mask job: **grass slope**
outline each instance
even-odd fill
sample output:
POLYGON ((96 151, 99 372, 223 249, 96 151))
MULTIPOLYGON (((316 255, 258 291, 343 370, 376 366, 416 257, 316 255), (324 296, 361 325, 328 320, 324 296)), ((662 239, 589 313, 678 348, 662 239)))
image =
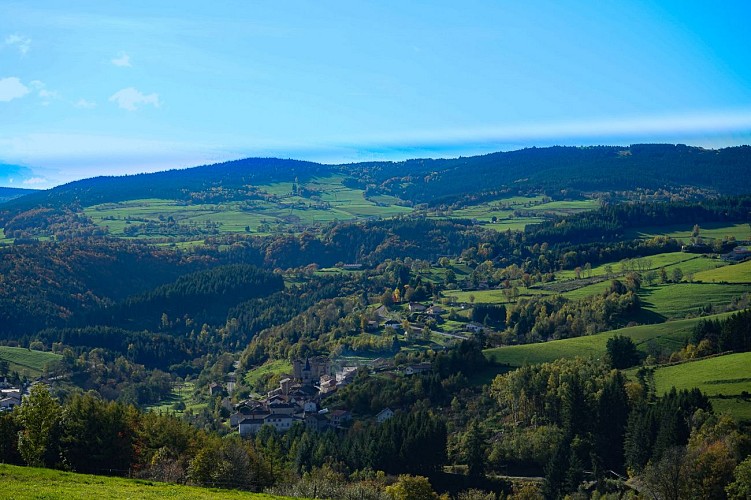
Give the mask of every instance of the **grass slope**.
POLYGON ((616 335, 622 335, 632 338, 640 349, 645 352, 650 342, 673 349, 679 349, 690 335, 696 323, 702 319, 717 319, 727 317, 728 313, 708 317, 674 321, 664 323, 623 328, 593 335, 534 344, 529 344, 503 347, 485 350, 485 355, 488 359, 497 363, 516 367, 521 366, 525 363, 535 364, 553 361, 559 358, 588 357, 596 357, 603 356, 606 352, 607 340, 616 335))
POLYGON ((292 373, 292 364, 286 360, 276 360, 274 361, 269 361, 264 364, 252 369, 248 371, 245 377, 245 380, 248 385, 253 386, 263 377, 268 376, 278 375, 292 373))
MULTIPOLYGON (((366 199, 363 190, 346 187, 342 184, 344 176, 328 176, 309 179, 301 184, 317 193, 317 200, 291 195, 293 182, 275 182, 256 186, 269 195, 277 197, 272 200, 254 200, 250 202, 230 201, 215 203, 188 203, 182 200, 150 198, 100 204, 87 207, 84 212, 100 227, 107 227, 112 236, 125 237, 125 230, 130 224, 159 223, 171 218, 178 224, 185 225, 195 229, 206 229, 209 224, 221 233, 245 233, 247 228, 254 233, 261 233, 331 222, 378 217, 388 217, 409 213, 413 210, 396 204, 396 199, 383 200, 379 203, 366 199)), ((171 236, 167 231, 161 234, 157 231, 146 238, 171 236)), ((196 235, 192 239, 201 241, 205 235, 196 235)))
POLYGON ((147 481, 80 474, 46 469, 22 467, 0 464, 0 484, 2 484, 0 496, 4 498, 23 499, 69 499, 116 498, 161 499, 165 498, 184 499, 281 499, 282 497, 229 490, 202 488, 147 481))
POLYGON ((751 291, 751 285, 737 284, 689 283, 681 283, 658 285, 642 288, 639 293, 643 308, 667 318, 681 318, 698 312, 701 307, 711 305, 716 307, 728 305, 735 299, 751 291))
POLYGON ((38 376, 43 371, 44 367, 47 363, 61 359, 61 355, 48 352, 30 350, 25 348, 0 346, 0 358, 9 362, 11 370, 20 372, 27 371, 29 375, 38 376))
POLYGON ((676 365, 660 367, 654 372, 655 389, 658 394, 664 394, 674 387, 679 390, 684 389, 698 388, 709 396, 716 412, 727 411, 736 418, 742 420, 751 420, 751 399, 747 397, 741 397, 741 392, 751 393, 751 352, 726 355, 693 361, 676 365))
POLYGON ((751 283, 751 260, 741 263, 704 271, 695 274, 694 278, 696 281, 711 282, 744 283, 751 283))
MULTIPOLYGON (((705 223, 700 226, 700 236, 706 240, 722 239, 725 237, 733 236, 738 240, 746 240, 751 239, 751 227, 748 223, 743 223, 728 225, 728 223, 718 222, 714 223, 705 223)), ((683 224, 681 225, 655 227, 645 227, 631 230, 626 232, 626 237, 637 238, 651 238, 655 236, 666 236, 687 241, 692 237, 693 225, 689 224, 683 224)))

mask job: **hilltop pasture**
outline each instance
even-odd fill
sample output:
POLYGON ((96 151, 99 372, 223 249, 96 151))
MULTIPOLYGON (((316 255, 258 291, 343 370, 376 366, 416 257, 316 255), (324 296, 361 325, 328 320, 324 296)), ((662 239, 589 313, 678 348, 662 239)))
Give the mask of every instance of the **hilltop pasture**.
POLYGON ((26 372, 31 376, 39 376, 42 372, 47 364, 62 359, 61 355, 49 352, 39 351, 18 347, 0 346, 0 359, 8 361, 10 370, 22 373, 26 372))

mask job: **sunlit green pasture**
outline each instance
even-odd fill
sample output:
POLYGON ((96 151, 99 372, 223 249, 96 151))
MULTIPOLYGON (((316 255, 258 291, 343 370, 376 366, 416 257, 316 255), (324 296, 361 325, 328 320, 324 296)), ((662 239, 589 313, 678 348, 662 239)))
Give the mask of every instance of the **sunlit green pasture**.
POLYGON ((751 291, 751 285, 737 284, 731 284, 727 285, 706 283, 674 283, 672 284, 663 284, 642 288, 639 292, 643 308, 661 315, 667 318, 681 318, 691 314, 696 314, 701 308, 710 304, 715 307, 728 305, 735 299, 751 291))
MULTIPOLYGON (((248 230, 253 233, 265 233, 272 231, 295 229, 304 226, 373 217, 388 217, 409 213, 412 209, 394 204, 395 198, 390 205, 384 200, 377 202, 365 199, 363 190, 349 188, 341 184, 342 177, 333 176, 325 178, 315 178, 307 181, 301 185, 316 193, 310 198, 291 195, 292 183, 284 182, 257 186, 267 193, 276 196, 275 201, 260 200, 232 201, 217 203, 189 203, 181 200, 147 199, 97 205, 86 208, 85 212, 99 227, 107 227, 111 235, 123 237, 128 225, 149 222, 160 223, 172 218, 177 224, 206 228, 208 223, 222 233, 242 233, 248 230)), ((156 233, 146 238, 166 236, 156 233)), ((202 235, 193 238, 197 240, 204 239, 202 235)))
MULTIPOLYGON (((511 290, 497 289, 489 289, 487 290, 475 290, 471 291, 453 290, 446 290, 441 294, 445 297, 453 297, 457 302, 466 303, 506 304, 516 299, 507 295, 511 290)), ((549 295, 553 292, 532 288, 518 287, 519 297, 538 295, 549 295)))
MULTIPOLYGON (((680 267, 684 274, 702 271, 726 265, 723 261, 696 254, 681 252, 668 252, 641 258, 630 259, 631 265, 637 270, 658 270, 663 267, 669 272, 675 267, 680 267)), ((628 263, 625 268, 623 263, 618 260, 596 266, 589 271, 582 269, 580 273, 581 277, 587 277, 606 276, 608 269, 615 276, 622 274, 630 268, 628 263)), ((575 270, 563 270, 555 273, 558 280, 575 279, 576 275, 575 270)))
MULTIPOLYGON (((644 325, 623 328, 588 336, 552 341, 541 343, 510 346, 488 349, 484 351, 487 358, 501 364, 507 364, 513 367, 521 366, 525 363, 534 364, 553 361, 558 358, 589 357, 600 357, 606 353, 607 340, 616 335, 622 335, 631 338, 637 345, 639 349, 645 352, 651 343, 673 350, 680 349, 684 344, 685 340, 689 338, 696 324, 701 318, 672 321, 658 324, 644 325)), ((728 317, 728 313, 706 317, 716 319, 728 317)))
POLYGON ((563 296, 570 300, 580 300, 594 295, 598 295, 603 293, 610 288, 612 284, 611 280, 606 280, 604 281, 588 285, 569 291, 562 293, 563 296))
MULTIPOLYGON (((699 235, 704 239, 710 240, 721 239, 732 236, 737 240, 751 240, 751 227, 748 223, 730 224, 723 222, 707 223, 700 225, 700 230, 699 235)), ((644 227, 627 231, 626 236, 634 238, 651 238, 655 236, 665 236, 688 241, 692 236, 693 228, 693 224, 682 224, 678 225, 653 227, 644 227)))
POLYGON ((195 412, 201 410, 208 405, 205 403, 196 403, 193 398, 195 387, 194 382, 185 382, 174 387, 170 395, 159 403, 148 406, 144 409, 156 412, 171 413, 183 413, 173 408, 176 403, 181 402, 185 404, 185 410, 189 409, 195 412))
POLYGON ((31 376, 40 376, 46 364, 62 359, 61 355, 49 352, 32 350, 25 348, 16 347, 0 346, 0 359, 8 361, 10 370, 28 374, 31 376))
POLYGON ((554 201, 538 205, 530 208, 530 210, 537 212, 545 212, 563 215, 571 214, 596 209, 599 207, 599 201, 594 199, 583 199, 585 200, 562 201, 554 201))
POLYGON ((694 280, 698 281, 709 282, 745 283, 751 283, 751 261, 747 261, 742 263, 727 265, 714 269, 699 272, 694 275, 694 280))
POLYGON ((245 376, 245 380, 248 385, 253 386, 264 376, 271 374, 271 375, 292 374, 292 364, 287 360, 276 360, 267 362, 264 364, 254 368, 248 371, 245 376))
POLYGON ((429 217, 441 218, 474 219, 485 223, 488 228, 500 231, 510 230, 515 231, 522 231, 527 225, 542 222, 544 218, 542 214, 553 214, 564 215, 593 209, 598 206, 597 200, 558 201, 543 203, 543 196, 529 197, 514 196, 467 206, 457 210, 430 213, 429 217), (513 215, 516 210, 532 212, 532 216, 524 216, 520 217, 513 215), (533 215, 540 213, 539 217, 533 215))
POLYGON ((656 369, 654 375, 655 389, 658 394, 664 394, 674 387, 679 390, 684 389, 698 388, 710 397, 715 412, 727 411, 737 419, 746 420, 751 420, 751 399, 740 397, 743 392, 747 394, 751 393, 751 352, 726 355, 693 361, 676 365, 660 367, 656 369))

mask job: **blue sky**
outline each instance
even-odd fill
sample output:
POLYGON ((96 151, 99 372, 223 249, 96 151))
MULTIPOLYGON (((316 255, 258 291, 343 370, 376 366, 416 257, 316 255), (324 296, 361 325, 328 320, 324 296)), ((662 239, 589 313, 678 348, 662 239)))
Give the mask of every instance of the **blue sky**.
POLYGON ((196 165, 249 156, 272 156, 329 162, 459 156, 530 146, 677 142, 712 147, 751 143, 751 46, 751 3, 744 1, 702 2, 579 1, 563 2, 471 1, 352 2, 158 1, 3 1, 0 5, 0 186, 46 187, 93 175, 131 173, 196 165))

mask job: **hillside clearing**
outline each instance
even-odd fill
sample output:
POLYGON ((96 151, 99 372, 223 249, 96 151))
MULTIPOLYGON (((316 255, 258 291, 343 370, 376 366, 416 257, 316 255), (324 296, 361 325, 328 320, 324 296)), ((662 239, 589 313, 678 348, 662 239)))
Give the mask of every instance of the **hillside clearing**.
POLYGON ((694 277, 695 281, 710 282, 745 283, 751 283, 751 260, 737 264, 729 265, 715 269, 708 270, 697 273, 694 277))
POLYGON ((751 391, 751 352, 726 355, 693 361, 670 366, 658 367, 654 373, 655 390, 661 396, 675 386, 676 390, 698 388, 709 397, 716 412, 727 411, 737 419, 744 420, 751 420, 751 399, 748 395, 751 391))
POLYGON ((42 372, 47 364, 54 361, 60 360, 62 356, 58 354, 48 352, 38 351, 17 347, 0 346, 0 359, 8 361, 10 370, 22 373, 25 371, 31 376, 39 376, 42 372))
POLYGON ((648 325, 643 325, 619 329, 588 336, 551 341, 542 343, 510 346, 488 349, 484 351, 486 357, 495 363, 517 367, 521 366, 525 363, 535 364, 553 361, 560 358, 587 357, 600 357, 606 353, 607 340, 616 335, 623 335, 631 338, 643 353, 653 348, 667 348, 673 350, 680 348, 691 333, 697 322, 703 319, 721 319, 727 317, 729 313, 705 317, 648 325))

